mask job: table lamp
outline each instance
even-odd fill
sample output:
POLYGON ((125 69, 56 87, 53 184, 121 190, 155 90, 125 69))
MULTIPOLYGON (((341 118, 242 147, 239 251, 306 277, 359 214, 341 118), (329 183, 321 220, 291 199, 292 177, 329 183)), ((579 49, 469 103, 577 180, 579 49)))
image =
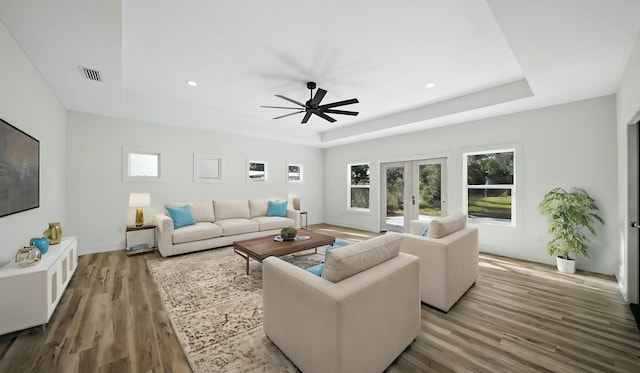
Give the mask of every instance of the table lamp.
POLYGON ((132 207, 136 208, 135 226, 139 227, 144 225, 144 218, 143 207, 150 207, 150 193, 130 193, 129 200, 129 207, 132 207))

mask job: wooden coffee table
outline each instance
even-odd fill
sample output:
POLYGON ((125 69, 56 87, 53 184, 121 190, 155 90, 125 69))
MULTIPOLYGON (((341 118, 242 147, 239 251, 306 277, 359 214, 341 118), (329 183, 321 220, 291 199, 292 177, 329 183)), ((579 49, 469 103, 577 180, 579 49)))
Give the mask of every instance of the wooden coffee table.
POLYGON ((276 235, 233 242, 234 248, 234 252, 246 259, 246 273, 249 274, 249 258, 261 262, 266 258, 270 256, 281 256, 310 249, 316 249, 317 253, 317 247, 328 245, 332 245, 335 241, 335 237, 330 236, 301 229, 298 229, 298 236, 309 236, 309 240, 293 241, 285 241, 281 242, 273 240, 276 235))

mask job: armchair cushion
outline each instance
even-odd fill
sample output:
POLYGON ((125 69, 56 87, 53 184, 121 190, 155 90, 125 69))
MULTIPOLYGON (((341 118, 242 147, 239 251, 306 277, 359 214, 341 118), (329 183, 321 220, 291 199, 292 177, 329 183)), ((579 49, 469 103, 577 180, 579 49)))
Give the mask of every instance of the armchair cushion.
POLYGON ((388 235, 377 237, 377 240, 370 240, 332 250, 326 255, 322 278, 335 283, 382 263, 399 255, 401 239, 398 235, 388 235))
POLYGON ((465 228, 467 220, 467 215, 462 213, 456 213, 446 217, 433 219, 429 225, 430 227, 428 231, 427 237, 432 238, 441 238, 464 228, 465 228))
MULTIPOLYGON (((306 270, 315 275, 319 277, 321 277, 323 272, 324 267, 324 263, 321 263, 308 268, 306 270)), ((346 246, 350 244, 350 243, 343 241, 335 241, 334 245, 327 246, 324 256, 326 258, 329 252, 330 251, 336 248, 346 246)))

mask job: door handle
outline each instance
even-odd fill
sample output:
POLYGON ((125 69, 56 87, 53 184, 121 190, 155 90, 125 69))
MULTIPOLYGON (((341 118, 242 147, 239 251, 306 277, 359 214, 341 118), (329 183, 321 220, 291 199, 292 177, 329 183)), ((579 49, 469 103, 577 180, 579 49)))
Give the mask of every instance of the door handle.
POLYGON ((411 197, 412 201, 412 205, 415 205, 415 196, 413 196, 411 197))
POLYGON ((637 222, 638 221, 633 221, 630 223, 630 227, 640 229, 640 227, 637 222))

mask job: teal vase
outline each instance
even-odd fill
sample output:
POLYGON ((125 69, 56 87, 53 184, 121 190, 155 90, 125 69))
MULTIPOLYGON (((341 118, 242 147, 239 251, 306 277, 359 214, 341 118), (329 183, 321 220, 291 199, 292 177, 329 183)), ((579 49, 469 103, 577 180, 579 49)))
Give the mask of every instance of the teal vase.
POLYGON ((42 238, 35 238, 31 239, 30 243, 33 247, 34 246, 40 250, 41 254, 46 254, 49 248, 49 239, 45 237, 40 237, 42 238))

